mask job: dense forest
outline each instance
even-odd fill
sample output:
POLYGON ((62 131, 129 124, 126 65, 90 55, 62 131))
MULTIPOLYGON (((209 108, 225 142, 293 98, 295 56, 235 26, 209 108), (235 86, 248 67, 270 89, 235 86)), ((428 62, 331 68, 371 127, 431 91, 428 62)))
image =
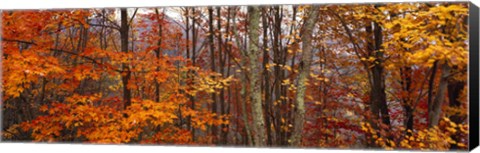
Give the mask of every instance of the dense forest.
POLYGON ((2 12, 1 24, 2 74, 2 141, 25 142, 64 142, 73 143, 134 144, 277 147, 415 149, 438 150, 468 149, 467 98, 468 26, 468 3, 386 3, 380 4, 235 6, 175 7, 145 8, 106 8, 59 10, 11 10, 2 12))

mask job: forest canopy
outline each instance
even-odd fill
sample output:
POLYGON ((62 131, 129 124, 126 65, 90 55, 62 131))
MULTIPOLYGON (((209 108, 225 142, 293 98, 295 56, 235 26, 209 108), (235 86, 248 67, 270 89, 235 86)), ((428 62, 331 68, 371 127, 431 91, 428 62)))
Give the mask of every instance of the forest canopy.
POLYGON ((115 144, 153 144, 277 147, 357 148, 448 150, 467 149, 468 143, 467 99, 468 25, 468 3, 386 3, 380 4, 234 6, 136 8, 108 8, 57 10, 13 10, 1 12, 2 85, 2 122, 1 133, 2 141, 57 142, 115 144))

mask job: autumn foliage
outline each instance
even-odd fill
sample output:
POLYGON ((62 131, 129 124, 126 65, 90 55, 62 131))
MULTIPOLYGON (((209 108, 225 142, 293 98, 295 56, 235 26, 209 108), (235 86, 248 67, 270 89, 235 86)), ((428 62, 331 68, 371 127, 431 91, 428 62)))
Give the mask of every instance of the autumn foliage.
POLYGON ((99 9, 8 11, 2 13, 1 35, 2 59, 2 140, 11 141, 150 144, 255 146, 260 147, 268 146, 407 149, 442 150, 466 149, 468 145, 467 101, 468 23, 468 3, 388 3, 387 4, 282 6, 169 7, 159 8, 99 9))

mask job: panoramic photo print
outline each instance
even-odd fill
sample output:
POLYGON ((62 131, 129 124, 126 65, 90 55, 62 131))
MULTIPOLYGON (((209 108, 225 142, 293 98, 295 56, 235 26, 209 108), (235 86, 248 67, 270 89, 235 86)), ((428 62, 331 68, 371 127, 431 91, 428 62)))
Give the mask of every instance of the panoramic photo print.
POLYGON ((407 150, 467 150, 469 130, 468 121, 468 31, 469 3, 450 2, 342 4, 177 7, 140 8, 104 8, 25 10, 4 10, 1 14, 2 83, 1 88, 1 142, 26 142, 151 145, 316 148, 407 150))

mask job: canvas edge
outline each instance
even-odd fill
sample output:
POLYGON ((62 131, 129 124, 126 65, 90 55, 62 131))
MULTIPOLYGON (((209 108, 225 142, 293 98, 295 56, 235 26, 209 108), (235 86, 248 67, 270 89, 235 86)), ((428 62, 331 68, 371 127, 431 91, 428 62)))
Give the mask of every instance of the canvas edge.
POLYGON ((471 151, 476 148, 479 144, 479 117, 480 119, 479 110, 479 89, 478 91, 479 85, 479 46, 479 8, 473 2, 469 2, 469 67, 468 65, 469 71, 469 88, 468 86, 469 94, 469 116, 468 114, 469 121, 469 150, 471 151))

